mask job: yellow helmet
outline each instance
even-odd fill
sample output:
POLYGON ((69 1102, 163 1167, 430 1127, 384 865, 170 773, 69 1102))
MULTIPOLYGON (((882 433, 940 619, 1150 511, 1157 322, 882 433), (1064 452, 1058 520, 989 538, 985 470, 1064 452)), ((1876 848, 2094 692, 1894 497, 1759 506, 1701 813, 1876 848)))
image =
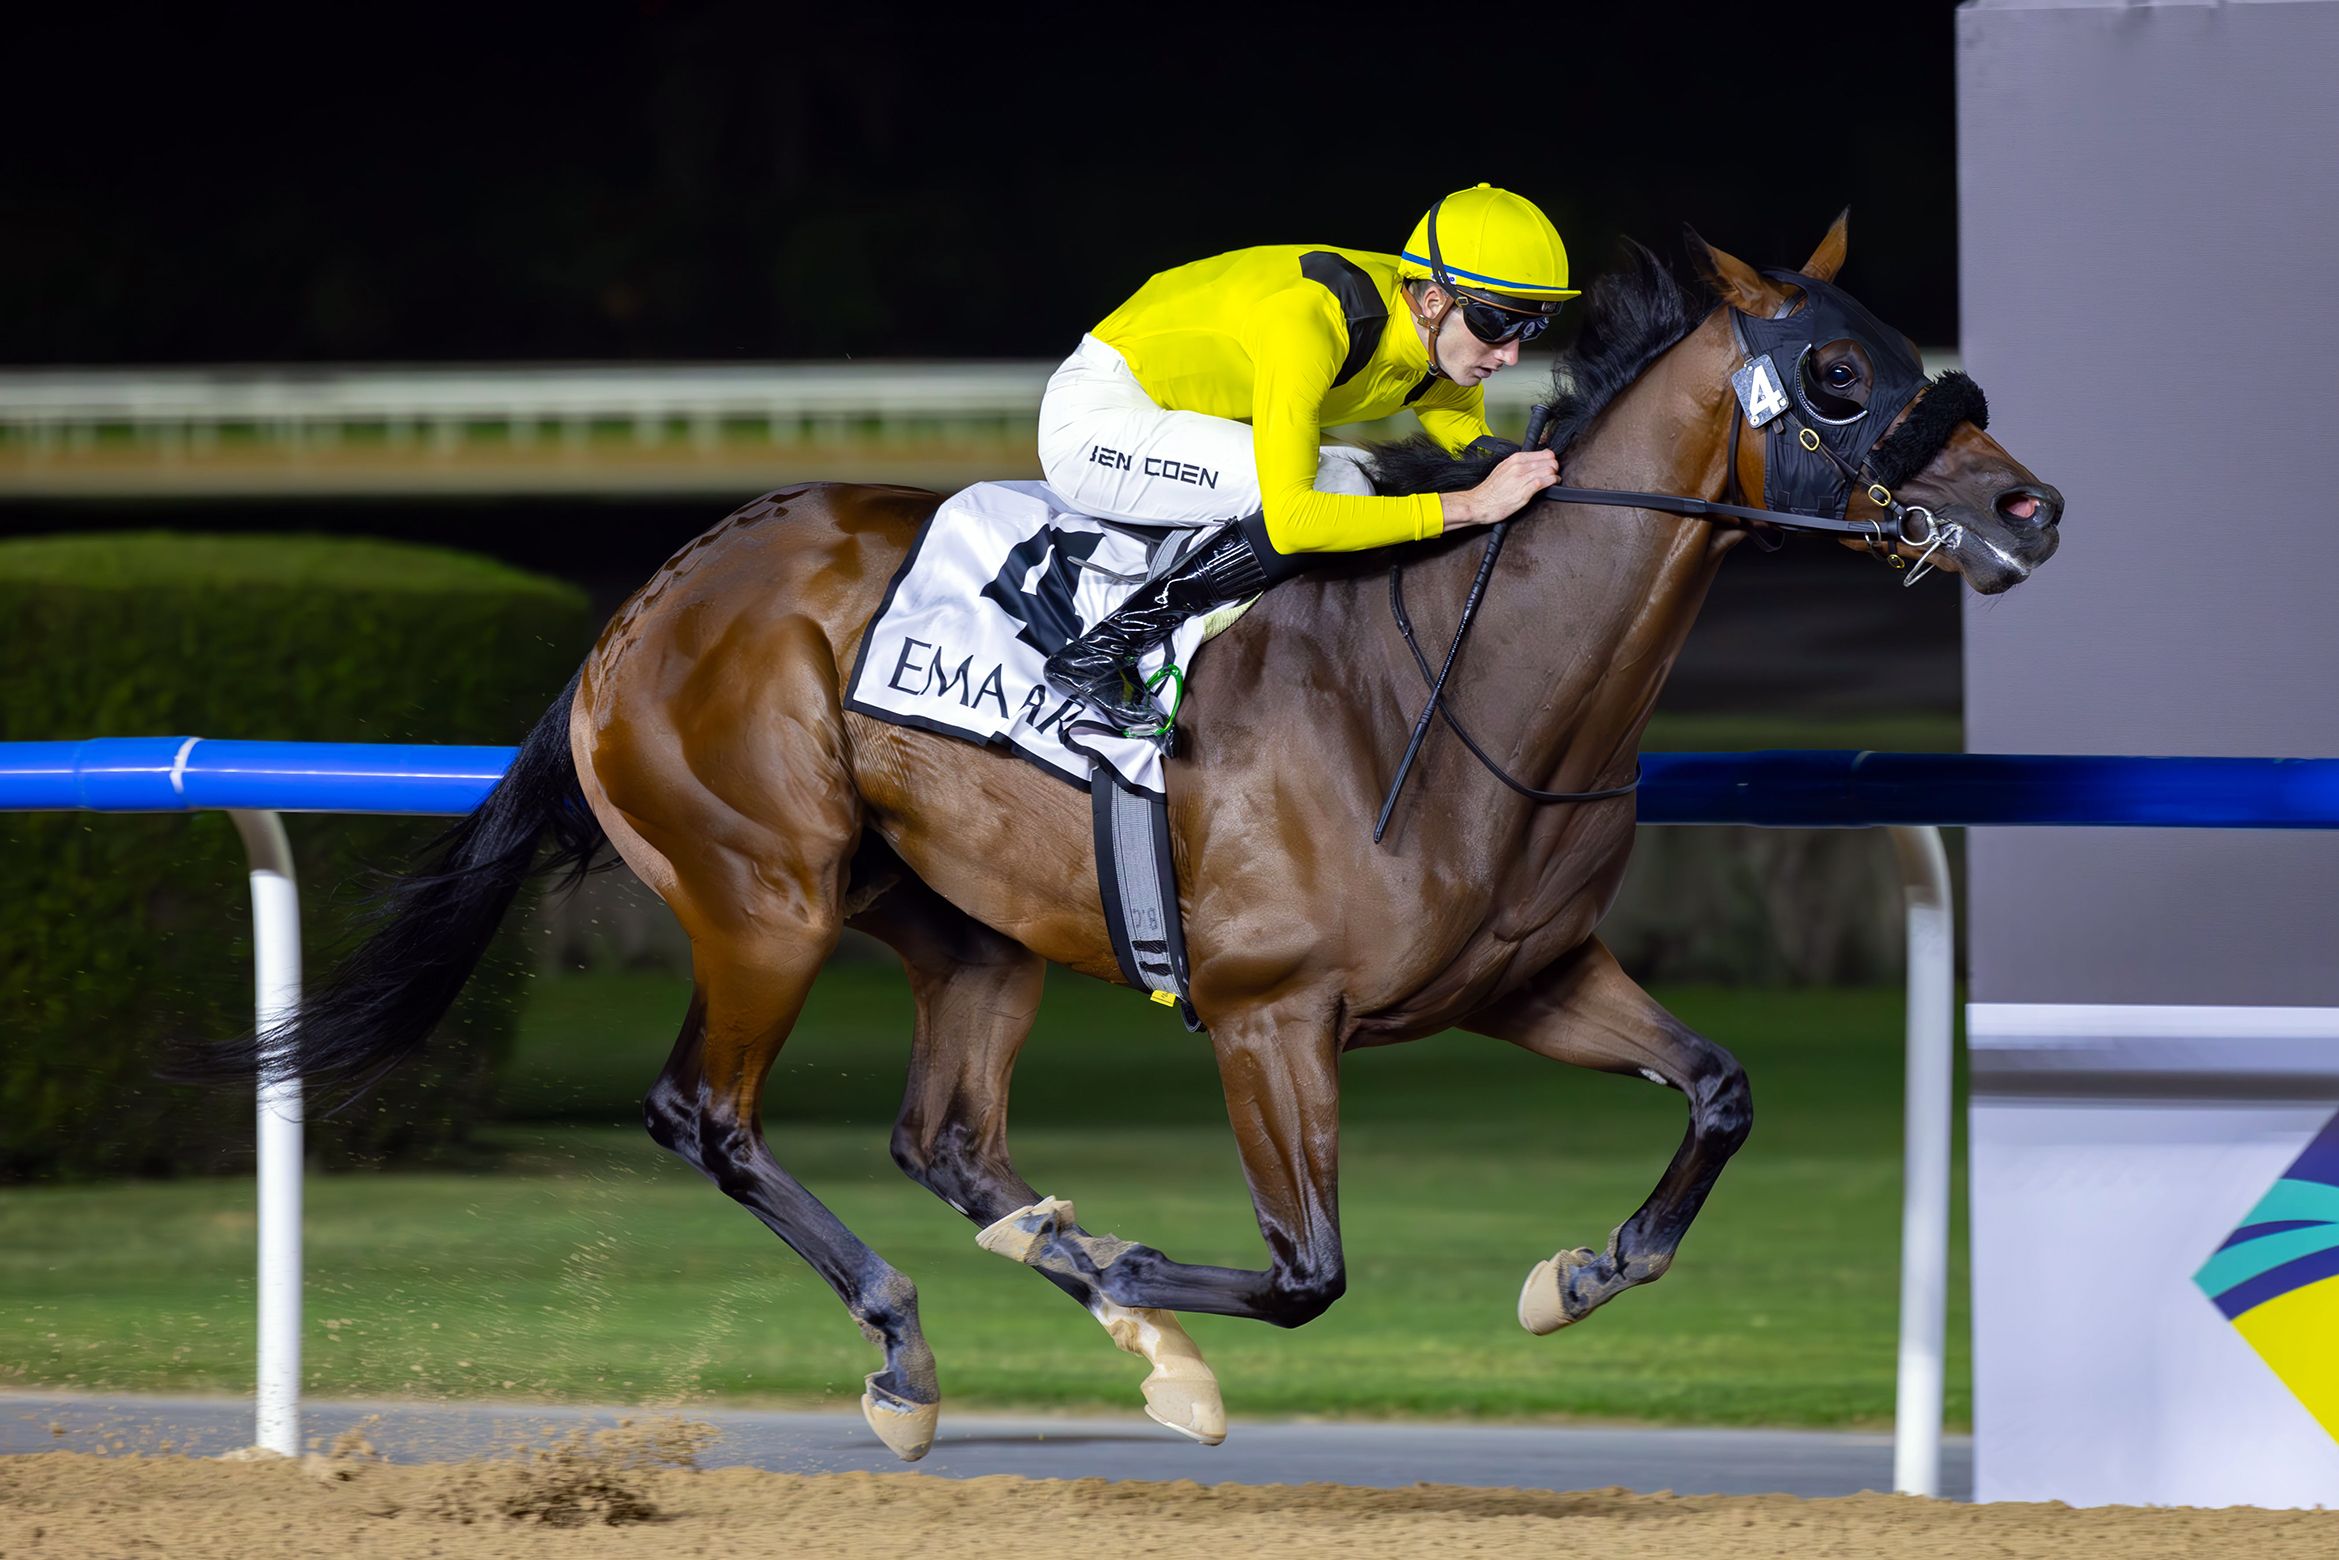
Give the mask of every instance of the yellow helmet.
POLYGON ((1482 183, 1439 200, 1417 224, 1400 255, 1399 277, 1433 279, 1450 292, 1481 293, 1552 306, 1580 295, 1568 286, 1569 270, 1565 247, 1554 225, 1534 203, 1517 194, 1482 183))

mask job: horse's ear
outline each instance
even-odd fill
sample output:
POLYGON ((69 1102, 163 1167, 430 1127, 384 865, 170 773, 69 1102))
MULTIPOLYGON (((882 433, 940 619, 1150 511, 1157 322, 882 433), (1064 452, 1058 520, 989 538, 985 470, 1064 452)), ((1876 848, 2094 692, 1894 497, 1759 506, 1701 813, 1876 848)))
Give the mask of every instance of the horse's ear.
POLYGON ((1770 317, 1784 296, 1746 263, 1708 243, 1693 228, 1684 227, 1685 241, 1693 264, 1719 297, 1741 312, 1758 317, 1770 317))
POLYGON ((1839 273, 1847 255, 1849 207, 1841 211, 1812 255, 1800 269, 1801 273, 1818 280, 1832 282, 1839 273))

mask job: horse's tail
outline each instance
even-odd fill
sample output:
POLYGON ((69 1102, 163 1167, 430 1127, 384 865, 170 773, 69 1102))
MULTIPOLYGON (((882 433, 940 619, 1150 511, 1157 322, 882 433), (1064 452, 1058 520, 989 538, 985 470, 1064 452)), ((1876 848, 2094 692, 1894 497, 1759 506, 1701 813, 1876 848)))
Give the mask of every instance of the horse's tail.
POLYGON ((421 866, 374 893, 369 910, 374 929, 315 991, 304 993, 297 1016, 278 1027, 205 1052, 189 1070, 207 1077, 249 1077, 262 1068, 296 1070, 306 1079, 347 1084, 358 1095, 422 1047, 478 964, 522 885, 529 877, 565 869, 570 883, 583 876, 606 835, 583 798, 570 744, 570 716, 582 670, 531 730, 504 776, 476 809, 434 842, 421 866), (538 860, 547 833, 554 848, 538 860))

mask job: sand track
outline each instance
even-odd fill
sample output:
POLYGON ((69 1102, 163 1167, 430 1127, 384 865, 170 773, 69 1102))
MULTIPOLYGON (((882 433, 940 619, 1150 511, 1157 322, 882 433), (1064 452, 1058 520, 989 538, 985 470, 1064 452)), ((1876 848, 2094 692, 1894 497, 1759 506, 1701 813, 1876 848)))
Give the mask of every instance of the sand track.
POLYGON ((2242 1553, 2259 1560, 2339 1554, 2339 1513, 1963 1505, 1878 1495, 1833 1499, 1640 1495, 1614 1490, 1562 1493, 1426 1485, 1390 1490, 1331 1485, 1259 1486, 983 1478, 955 1481, 910 1474, 781 1475, 743 1468, 699 1470, 693 1460, 712 1432, 676 1420, 570 1437, 506 1457, 457 1463, 387 1464, 353 1432, 328 1456, 250 1461, 57 1453, 0 1458, 0 1560, 47 1556, 273 1557, 326 1555, 484 1557, 890 1556, 935 1560, 1048 1552, 1210 1557, 1327 1554, 1349 1557, 1594 1552, 1609 1560, 1653 1556, 2053 1557, 2094 1560, 2242 1553))

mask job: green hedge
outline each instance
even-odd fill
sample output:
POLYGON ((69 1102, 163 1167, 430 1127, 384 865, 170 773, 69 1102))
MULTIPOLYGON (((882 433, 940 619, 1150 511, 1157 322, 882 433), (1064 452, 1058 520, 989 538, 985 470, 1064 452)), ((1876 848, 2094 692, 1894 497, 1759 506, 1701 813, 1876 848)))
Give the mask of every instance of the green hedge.
MULTIPOLYGON (((375 540, 326 537, 113 533, 0 541, 0 741, 168 734, 247 739, 515 743, 563 686, 591 640, 591 613, 580 591, 467 554, 375 540)), ((154 1075, 172 1045, 247 1029, 251 1016, 249 905, 241 847, 225 815, 0 814, 0 1179, 219 1171, 247 1161, 253 1132, 250 1094, 161 1084, 154 1075)), ((493 1077, 509 1052, 524 964, 508 927, 423 1064, 394 1077, 375 1097, 310 1129, 315 1153, 329 1162, 417 1157, 457 1146, 492 1104, 493 1077)), ((310 973, 322 973, 371 870, 398 870, 443 821, 287 817, 300 874, 310 973)))

